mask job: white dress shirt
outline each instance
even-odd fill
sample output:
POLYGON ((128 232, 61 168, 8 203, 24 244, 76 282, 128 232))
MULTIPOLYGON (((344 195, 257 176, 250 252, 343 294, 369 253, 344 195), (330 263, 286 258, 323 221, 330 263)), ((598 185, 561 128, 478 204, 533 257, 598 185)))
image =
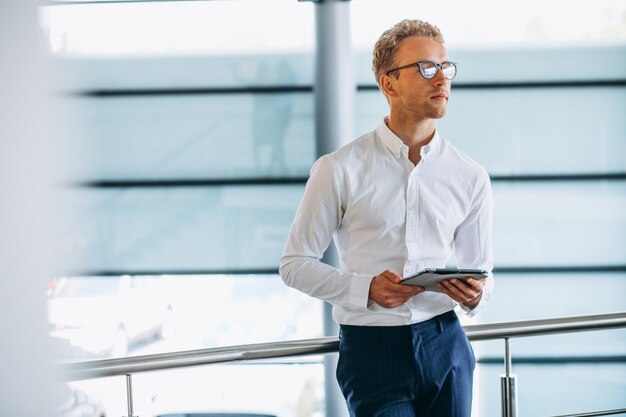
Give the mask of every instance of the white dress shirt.
POLYGON ((312 168, 302 201, 297 211, 280 264, 280 274, 286 284, 312 296, 330 302, 333 306, 333 318, 340 324, 381 326, 402 325, 424 321, 454 308, 458 304, 445 294, 426 292, 416 295, 406 303, 395 308, 385 308, 368 300, 370 282, 375 276, 387 269, 406 277, 425 268, 444 268, 453 254, 458 268, 474 268, 489 271, 480 305, 471 311, 461 306, 471 316, 486 303, 493 288, 493 261, 491 237, 492 221, 492 193, 487 171, 435 132, 431 141, 421 149, 421 161, 415 166, 408 158, 408 148, 388 127, 383 120, 378 128, 334 152, 318 159, 312 168), (320 259, 334 237, 341 264, 337 268, 322 263, 320 259))

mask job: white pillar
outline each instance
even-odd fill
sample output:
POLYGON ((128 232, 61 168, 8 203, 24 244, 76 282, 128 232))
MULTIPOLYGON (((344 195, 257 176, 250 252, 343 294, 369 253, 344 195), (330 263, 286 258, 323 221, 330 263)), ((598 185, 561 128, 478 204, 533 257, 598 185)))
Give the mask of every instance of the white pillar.
POLYGON ((315 3, 316 29, 316 50, 315 83, 314 87, 315 97, 316 140, 318 157, 330 152, 354 139, 356 82, 354 74, 350 27, 350 2, 338 0, 326 0, 315 3))
MULTIPOLYGON (((315 3, 316 33, 315 84, 314 86, 315 102, 316 147, 318 157, 333 151, 354 139, 356 82, 354 75, 350 28, 350 5, 349 1, 333 0, 324 0, 315 3)), ((337 355, 326 355, 324 363, 325 373, 326 417, 340 417, 348 415, 346 405, 335 378, 337 355)), ((324 303, 324 326, 325 336, 338 335, 338 328, 332 317, 331 305, 324 303)), ((324 262, 337 266, 336 251, 332 245, 324 256, 324 262)))

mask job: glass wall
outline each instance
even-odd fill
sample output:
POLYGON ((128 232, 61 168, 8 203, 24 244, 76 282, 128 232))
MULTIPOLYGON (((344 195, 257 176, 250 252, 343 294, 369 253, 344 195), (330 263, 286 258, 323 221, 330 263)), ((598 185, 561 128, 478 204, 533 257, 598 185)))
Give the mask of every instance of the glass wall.
MULTIPOLYGON (((52 57, 64 78, 64 95, 77 109, 82 168, 73 188, 75 208, 85 215, 64 244, 76 268, 50 281, 48 293, 51 334, 71 360, 134 355, 323 336, 322 303, 285 287, 277 275, 278 261, 315 154, 313 96, 314 4, 306 2, 270 0, 262 2, 245 1, 61 4, 41 8, 41 22, 52 57)), ((359 0, 351 4, 357 81, 356 120, 358 135, 374 129, 388 111, 371 75, 371 47, 380 33, 402 18, 422 18, 436 23, 444 31, 450 56, 459 63, 448 114, 437 126, 445 137, 487 168, 493 181, 495 213, 496 290, 486 310, 470 324, 626 311, 626 124, 623 115, 626 104, 626 8, 622 2, 608 0, 572 7, 568 2, 500 1, 481 0, 479 8, 460 1, 423 5, 410 1, 382 2, 359 0)), ((137 414, 154 416, 196 411, 269 414, 283 417, 324 415, 322 357, 307 357, 256 364, 199 367, 137 376, 134 384, 137 414)), ((552 415, 621 407, 626 390, 623 374, 626 332, 621 330, 512 340, 514 371, 518 376, 521 415, 552 415)), ((475 417, 499 416, 499 374, 503 372, 501 342, 475 342, 478 363, 475 417)), ((121 377, 71 383, 73 387, 101 400, 108 415, 125 415, 125 391, 121 377)))

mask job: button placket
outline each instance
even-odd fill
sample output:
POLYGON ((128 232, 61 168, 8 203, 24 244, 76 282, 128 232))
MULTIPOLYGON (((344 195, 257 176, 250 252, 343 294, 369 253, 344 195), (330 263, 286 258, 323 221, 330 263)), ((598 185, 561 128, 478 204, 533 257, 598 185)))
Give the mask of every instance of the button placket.
POLYGON ((419 202, 419 184, 418 180, 420 167, 421 163, 418 163, 412 170, 408 179, 406 199, 406 224, 405 237, 407 252, 407 261, 405 265, 405 275, 415 272, 414 267, 417 261, 418 220, 419 202))

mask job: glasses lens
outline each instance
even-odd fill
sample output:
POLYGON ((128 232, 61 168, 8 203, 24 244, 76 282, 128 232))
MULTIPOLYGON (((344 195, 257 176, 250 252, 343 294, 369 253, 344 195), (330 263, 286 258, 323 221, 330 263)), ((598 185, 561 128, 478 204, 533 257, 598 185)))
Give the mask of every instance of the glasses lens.
POLYGON ((437 67, 433 62, 425 61, 419 65, 420 71, 424 78, 429 79, 431 79, 436 75, 437 71, 437 67))
POLYGON ((444 62, 442 65, 442 71, 446 79, 450 80, 454 78, 456 75, 456 67, 453 63, 449 62, 444 62))

